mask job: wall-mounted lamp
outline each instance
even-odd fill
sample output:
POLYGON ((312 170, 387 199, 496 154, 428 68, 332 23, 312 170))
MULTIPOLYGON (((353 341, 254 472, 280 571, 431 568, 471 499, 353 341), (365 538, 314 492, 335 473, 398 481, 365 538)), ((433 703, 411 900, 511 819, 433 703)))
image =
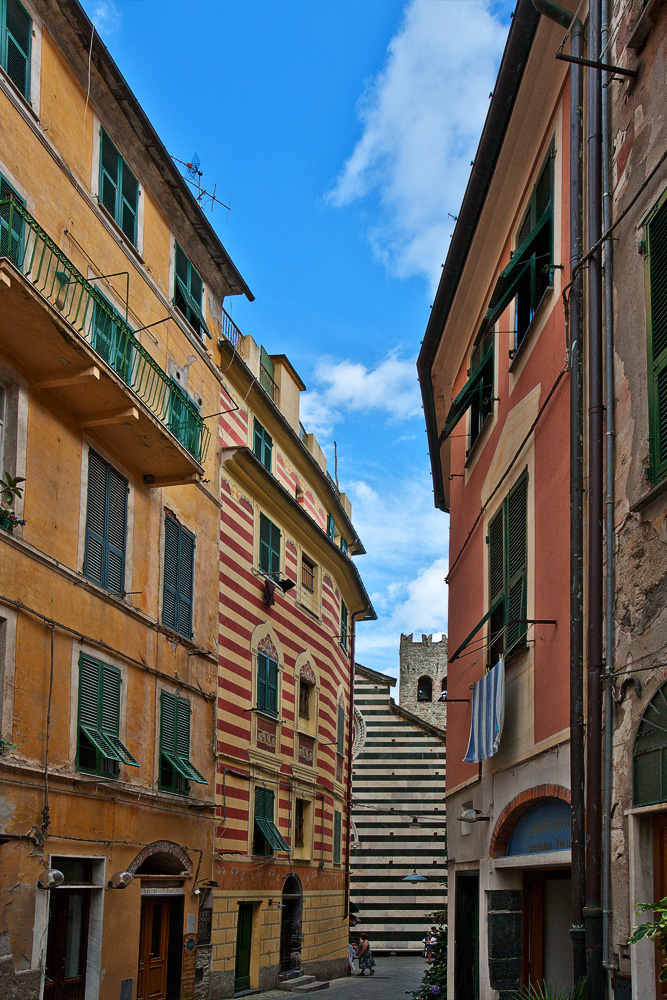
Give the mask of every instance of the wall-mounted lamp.
POLYGON ((405 882, 414 883, 428 881, 427 877, 426 877, 417 873, 415 868, 412 874, 404 877, 400 880, 405 882))
POLYGON ((44 890, 50 890, 63 884, 64 880, 64 875, 59 869, 45 869, 39 876, 37 882, 38 886, 44 890))
POLYGON ((480 810, 469 808, 464 811, 458 818, 460 822, 471 823, 482 821, 490 821, 490 816, 482 814, 480 810))
POLYGON ((273 908, 284 908, 284 904, 278 901, 274 901, 273 899, 269 899, 268 902, 268 907, 273 908))
POLYGON ((124 889, 128 887, 133 880, 134 876, 129 871, 121 871, 113 874, 108 883, 108 888, 124 889))

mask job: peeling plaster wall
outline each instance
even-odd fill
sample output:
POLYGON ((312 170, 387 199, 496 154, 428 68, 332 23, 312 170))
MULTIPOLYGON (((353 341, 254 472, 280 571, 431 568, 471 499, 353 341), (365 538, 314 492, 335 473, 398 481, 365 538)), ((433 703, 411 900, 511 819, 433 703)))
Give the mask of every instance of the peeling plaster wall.
POLYGON ((645 262, 640 245, 644 237, 643 221, 667 186, 667 168, 664 164, 647 183, 647 178, 667 146, 667 4, 658 0, 643 5, 640 0, 622 0, 614 5, 610 62, 638 70, 638 79, 610 85, 613 149, 613 217, 615 221, 637 193, 639 197, 617 228, 613 247, 615 380, 615 516, 614 647, 611 651, 617 701, 614 705, 614 750, 612 803, 612 958, 624 973, 632 972, 632 997, 655 995, 652 949, 632 956, 624 943, 636 919, 632 904, 653 895, 652 875, 644 869, 652 867, 652 829, 654 808, 632 815, 633 742, 642 714, 652 697, 667 678, 667 544, 667 493, 648 481, 646 472, 649 462, 648 385, 645 290, 645 262), (641 680, 640 697, 632 684, 621 685, 627 675, 641 680), (649 845, 649 851, 632 848, 632 843, 649 845))

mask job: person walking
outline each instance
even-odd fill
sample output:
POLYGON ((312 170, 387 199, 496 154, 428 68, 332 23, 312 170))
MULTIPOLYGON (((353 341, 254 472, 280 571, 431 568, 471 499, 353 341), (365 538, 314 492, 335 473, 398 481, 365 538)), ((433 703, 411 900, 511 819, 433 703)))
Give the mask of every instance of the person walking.
POLYGON ((375 961, 371 949, 368 937, 364 932, 359 935, 359 943, 356 954, 359 964, 360 972, 356 974, 363 977, 368 969, 369 975, 373 976, 375 969, 375 961))
POLYGON ((436 926, 431 926, 430 931, 427 935, 426 958, 429 964, 432 960, 435 947, 437 943, 437 930, 436 926))

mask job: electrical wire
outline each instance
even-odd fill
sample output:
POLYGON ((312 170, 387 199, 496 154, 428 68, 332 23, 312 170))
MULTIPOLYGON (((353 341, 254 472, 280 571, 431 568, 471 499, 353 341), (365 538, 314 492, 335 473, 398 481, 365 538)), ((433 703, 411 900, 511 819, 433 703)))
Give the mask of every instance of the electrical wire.
POLYGON ((90 45, 88 56, 88 73, 86 99, 84 110, 82 130, 82 141, 80 158, 74 178, 74 190, 67 214, 66 219, 69 223, 72 209, 75 198, 79 191, 79 175, 82 165, 85 148, 85 131, 88 107, 90 98, 91 82, 91 73, 92 53, 93 43, 95 35, 95 25, 92 26, 90 45))

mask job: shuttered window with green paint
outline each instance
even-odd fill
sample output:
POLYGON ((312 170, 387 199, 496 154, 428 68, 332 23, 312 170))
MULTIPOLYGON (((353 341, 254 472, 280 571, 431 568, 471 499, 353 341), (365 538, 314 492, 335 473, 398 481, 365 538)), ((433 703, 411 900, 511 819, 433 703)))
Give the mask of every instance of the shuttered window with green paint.
POLYGON ((280 572, 281 538, 280 529, 264 514, 260 512, 259 525, 259 567, 260 571, 271 577, 277 577, 280 572))
POLYGON ((32 21, 28 13, 18 0, 0 0, 0 64, 14 84, 28 100, 30 96, 30 71, 32 28, 32 21))
POLYGON ((255 792, 253 855, 270 855, 274 851, 290 851, 289 846, 281 834, 274 820, 274 791, 263 787, 256 787, 255 792))
POLYGON ((192 638, 193 575, 194 571, 194 555, 195 541, 194 536, 170 516, 166 514, 165 521, 164 569, 163 606, 162 622, 168 627, 188 638, 192 638))
POLYGON ((130 382, 132 371, 134 340, 128 332, 121 315, 109 301, 98 291, 101 301, 94 301, 91 341, 93 347, 97 352, 117 373, 126 383, 130 382))
POLYGON ((341 602, 340 636, 339 642, 344 651, 348 651, 348 610, 345 603, 341 602))
POLYGON ((261 652, 257 656, 257 708, 274 716, 278 716, 278 663, 261 652))
POLYGON ((253 432, 253 453, 267 470, 271 471, 272 463, 272 457, 273 441, 272 437, 258 420, 255 418, 253 432))
POLYGON ((490 523, 487 539, 489 548, 489 581, 490 615, 488 664, 492 667, 502 654, 507 655, 524 645, 526 633, 527 583, 527 519, 528 475, 526 470, 513 487, 490 523))
POLYGON ((12 202, 25 206, 25 202, 10 184, 0 174, 0 257, 6 257, 20 269, 22 263, 24 242, 24 219, 12 202))
POLYGON ((124 590, 128 481, 94 451, 89 450, 85 548, 83 572, 85 576, 115 594, 123 596, 124 590))
POLYGON ((342 756, 344 755, 345 747, 345 713, 343 705, 339 705, 337 709, 337 737, 336 741, 337 749, 337 753, 342 756))
POLYGON ((198 334, 205 334, 210 338, 211 336, 203 315, 203 285, 202 278, 180 246, 176 242, 175 247, 175 267, 174 300, 175 305, 198 334))
POLYGON ((202 784, 209 784, 203 776, 190 761, 190 745, 191 707, 189 702, 169 692, 162 690, 161 695, 160 720, 160 788, 181 794, 188 794, 190 780, 202 784))
POLYGON ((335 522, 334 518, 332 514, 328 514, 327 521, 327 534, 329 538, 333 541, 335 538, 335 522))
POLYGON ((192 400, 181 388, 176 381, 170 379, 167 421, 168 428, 192 456, 197 456, 199 452, 200 437, 202 432, 202 424, 199 418, 199 411, 192 400))
POLYGON ((82 653, 79 660, 79 702, 77 756, 77 768, 88 772, 116 777, 121 763, 138 768, 138 762, 119 738, 121 693, 121 675, 119 670, 82 653))
POLYGON ((648 386, 650 474, 651 483, 656 484, 667 475, 667 191, 665 191, 648 219, 645 229, 648 338, 648 355, 649 371, 648 386))
POLYGON ((468 427, 469 437, 465 454, 468 454, 479 436, 487 419, 494 411, 494 386, 495 370, 494 353, 495 330, 493 327, 484 333, 480 332, 474 346, 471 356, 467 382, 451 403, 440 438, 440 444, 446 439, 466 413, 470 414, 468 427))
POLYGON ((137 227, 139 188, 138 181, 105 131, 102 128, 100 144, 100 165, 99 200, 110 214, 133 245, 137 245, 137 227))
POLYGON ((341 812, 336 810, 334 814, 333 841, 333 864, 341 864, 341 844, 342 822, 342 816, 341 812))

